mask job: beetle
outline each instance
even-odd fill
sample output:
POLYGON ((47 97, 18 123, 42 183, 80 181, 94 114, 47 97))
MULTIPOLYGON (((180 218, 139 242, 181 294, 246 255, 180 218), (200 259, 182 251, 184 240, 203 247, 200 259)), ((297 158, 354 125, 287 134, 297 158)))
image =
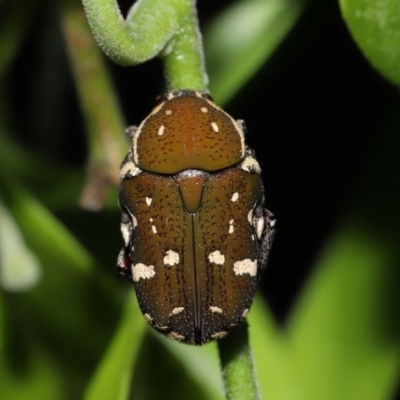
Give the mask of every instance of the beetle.
POLYGON ((266 264, 275 231, 275 220, 271 212, 263 208, 264 194, 259 165, 252 150, 245 145, 243 121, 234 119, 214 103, 210 95, 199 91, 179 90, 167 93, 139 127, 130 129, 133 145, 121 166, 119 200, 121 211, 121 231, 125 245, 118 256, 117 269, 119 274, 133 283, 141 310, 148 323, 158 331, 170 338, 190 344, 201 345, 211 340, 223 338, 246 317, 253 300, 258 279, 266 264))

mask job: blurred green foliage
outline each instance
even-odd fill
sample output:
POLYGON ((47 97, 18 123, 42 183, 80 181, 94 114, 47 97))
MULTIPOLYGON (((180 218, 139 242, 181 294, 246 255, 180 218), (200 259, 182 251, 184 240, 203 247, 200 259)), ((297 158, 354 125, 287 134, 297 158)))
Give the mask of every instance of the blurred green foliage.
MULTIPOLYGON (((0 46, 0 219, 0 399, 178 399, 222 399, 223 395, 216 347, 215 343, 196 348, 175 343, 147 330, 131 289, 114 277, 112 268, 119 244, 116 188, 111 188, 107 209, 101 214, 90 214, 79 209, 78 200, 85 181, 84 169, 62 163, 33 146, 24 146, 18 139, 18 112, 13 108, 12 90, 5 90, 7 79, 35 12, 43 10, 41 2, 18 0, 1 3, 0 46)), ((365 168, 365 180, 354 189, 354 198, 316 262, 314 269, 284 327, 279 326, 262 298, 258 296, 249 316, 250 336, 261 391, 264 399, 387 400, 394 397, 400 368, 399 301, 400 146, 398 109, 400 102, 398 97, 387 111, 388 119, 380 122, 382 142, 375 149, 373 158, 365 168)), ((289 33, 307 3, 302 1, 249 0, 236 2, 220 12, 205 32, 205 45, 212 91, 218 104, 226 103, 249 79, 257 79, 257 71, 289 33), (250 19, 243 25, 243 14, 250 19)), ((388 59, 386 48, 399 49, 400 23, 393 20, 393 2, 374 2, 388 8, 366 14, 366 0, 340 1, 345 17, 355 38, 376 69, 399 85, 399 81, 392 72, 399 66, 388 59)), ((40 56, 55 50, 47 46, 52 35, 61 31, 65 8, 51 2, 58 23, 46 28, 36 60, 36 68, 41 68, 40 56)), ((31 101, 39 99, 44 86, 32 88, 31 101)), ((103 62, 98 69, 101 75, 107 67, 103 62)), ((115 95, 111 79, 108 93, 115 95)), ((48 75, 50 84, 57 70, 48 75)))

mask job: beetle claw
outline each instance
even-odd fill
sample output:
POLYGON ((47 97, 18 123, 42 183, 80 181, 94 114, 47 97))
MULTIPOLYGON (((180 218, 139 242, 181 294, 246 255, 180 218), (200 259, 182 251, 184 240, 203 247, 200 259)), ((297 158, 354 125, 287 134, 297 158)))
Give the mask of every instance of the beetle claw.
POLYGON ((128 127, 125 130, 125 132, 128 138, 133 138, 133 137, 135 134, 138 128, 137 126, 133 125, 128 127))
POLYGON ((263 209, 264 222, 264 226, 263 231, 261 237, 261 242, 258 253, 258 258, 260 265, 260 275, 265 268, 268 261, 270 251, 275 234, 275 230, 276 220, 273 214, 267 209, 263 209))
POLYGON ((132 282, 131 260, 129 254, 129 249, 125 246, 120 252, 118 256, 117 263, 117 270, 118 274, 132 283, 132 282))

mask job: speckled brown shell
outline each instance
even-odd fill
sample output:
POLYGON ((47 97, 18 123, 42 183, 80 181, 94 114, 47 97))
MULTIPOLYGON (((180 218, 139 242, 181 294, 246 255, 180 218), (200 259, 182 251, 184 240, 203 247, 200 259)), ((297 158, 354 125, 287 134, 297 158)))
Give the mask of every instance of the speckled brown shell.
POLYGON ((252 150, 245 146, 242 123, 236 121, 213 103, 210 97, 204 93, 183 90, 167 94, 133 134, 133 147, 121 166, 121 181, 119 198, 122 211, 121 230, 125 244, 118 258, 118 272, 134 284, 139 304, 146 320, 157 330, 170 338, 192 344, 202 344, 214 339, 222 338, 245 318, 252 303, 260 270, 265 266, 274 233, 274 221, 271 212, 262 208, 264 194, 259 167, 252 150))
POLYGON ((175 97, 160 104, 153 111, 143 122, 139 127, 134 138, 135 162, 139 168, 149 172, 165 174, 174 174, 189 169, 196 169, 206 171, 217 171, 236 164, 244 157, 244 144, 242 127, 227 114, 213 103, 208 96, 195 92, 191 92, 198 95, 175 97))
POLYGON ((165 335, 189 343, 201 344, 223 336, 244 318, 252 302, 258 277, 248 273, 236 274, 234 264, 241 259, 257 260, 257 243, 249 215, 260 201, 263 191, 259 175, 248 173, 238 168, 231 168, 221 172, 210 174, 198 172, 166 177, 144 172, 135 177, 121 181, 120 200, 123 207, 135 221, 130 258, 133 266, 140 264, 153 267, 154 274, 149 278, 141 278, 134 283, 141 310, 150 324, 165 335), (192 207, 198 209, 190 213, 182 199, 182 190, 196 184, 196 179, 202 186, 198 205, 186 199, 192 207), (170 253, 175 255, 174 261, 165 263, 170 253))

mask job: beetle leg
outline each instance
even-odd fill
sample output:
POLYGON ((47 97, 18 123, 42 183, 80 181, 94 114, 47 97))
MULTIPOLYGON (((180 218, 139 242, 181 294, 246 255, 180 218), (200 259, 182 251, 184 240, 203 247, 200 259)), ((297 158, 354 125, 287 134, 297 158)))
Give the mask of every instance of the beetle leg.
POLYGON ((133 138, 133 137, 136 132, 138 128, 137 126, 133 125, 134 126, 130 126, 125 129, 125 132, 128 138, 133 138))
POLYGON ((132 282, 131 259, 129 255, 129 248, 127 247, 123 247, 125 248, 122 248, 118 256, 117 263, 117 270, 118 274, 132 283, 132 282))
POLYGON ((121 222, 120 227, 121 231, 124 241, 125 247, 129 247, 130 243, 131 243, 133 230, 132 220, 130 216, 122 204, 120 204, 121 210, 121 222))
POLYGON ((274 239, 275 231, 276 220, 274 216, 270 211, 266 209, 262 209, 263 213, 263 217, 264 224, 263 229, 261 235, 261 241, 260 246, 258 252, 258 259, 260 267, 260 274, 264 269, 266 265, 268 260, 269 254, 273 240, 274 239))
POLYGON ((121 230, 124 241, 124 247, 120 252, 118 256, 117 265, 117 272, 122 276, 128 280, 132 282, 131 261, 130 254, 130 250, 132 238, 133 229, 132 222, 130 215, 127 213, 122 204, 121 205, 121 230))

